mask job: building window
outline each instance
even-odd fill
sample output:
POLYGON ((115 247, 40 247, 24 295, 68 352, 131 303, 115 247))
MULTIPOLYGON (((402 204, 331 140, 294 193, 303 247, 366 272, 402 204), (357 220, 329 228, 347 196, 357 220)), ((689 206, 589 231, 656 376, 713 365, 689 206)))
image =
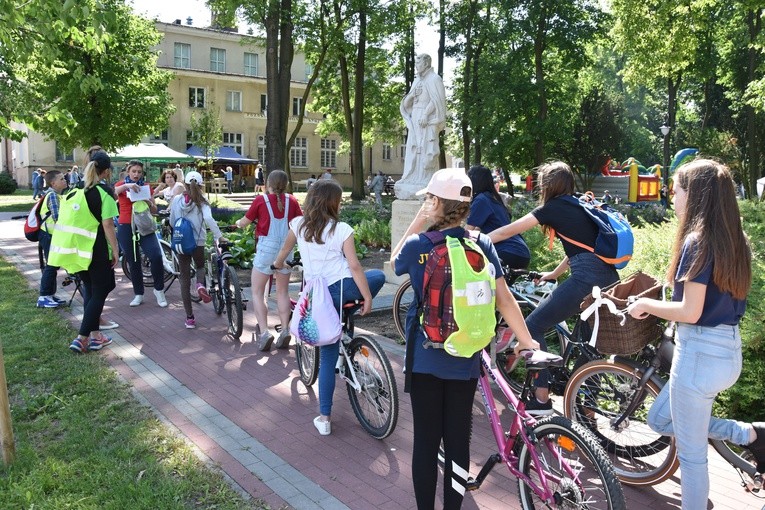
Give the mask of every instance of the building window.
POLYGON ((382 149, 382 159, 388 161, 392 160, 391 159, 391 155, 392 149, 391 145, 387 144, 383 144, 382 149))
POLYGON ((292 114, 293 116, 297 116, 300 114, 300 110, 302 105, 302 97, 294 97, 292 100, 292 114))
POLYGON ((309 81, 312 75, 314 70, 314 66, 311 64, 306 63, 305 68, 305 82, 309 81))
POLYGON ((290 150, 290 167, 300 167, 305 168, 308 166, 307 159, 308 161, 307 138, 305 137, 296 137, 296 138, 290 150))
POLYGON ((174 66, 177 68, 181 68, 190 69, 190 60, 191 44, 179 43, 175 42, 174 45, 174 66))
POLYGON ((189 87, 189 107, 198 108, 204 108, 206 103, 205 102, 205 87, 189 87))
POLYGON ((186 130, 186 150, 188 150, 194 143, 193 139, 194 135, 192 130, 186 130))
POLYGON ((150 143, 160 143, 168 146, 169 144, 168 140, 169 140, 168 132, 167 128, 159 133, 150 135, 149 140, 150 143))
POLYGON ((227 91, 226 108, 227 112, 228 111, 242 112, 242 91, 227 91))
POLYGON ((59 143, 60 142, 55 142, 55 153, 56 161, 70 162, 74 162, 74 152, 70 151, 65 153, 59 143))
POLYGON ((407 138, 408 137, 404 136, 402 138, 402 142, 400 146, 400 151, 401 161, 405 160, 406 154, 406 144, 407 138))
POLYGON ((245 52, 244 55, 244 74, 247 76, 258 76, 258 54, 245 52))
POLYGON ((210 70, 214 72, 218 72, 222 73, 226 72, 226 49, 212 48, 210 50, 210 70))
POLYGON ((257 159, 261 162, 265 160, 266 142, 264 135, 258 135, 257 159))
POLYGON ((260 109, 261 113, 265 114, 267 110, 267 95, 265 94, 261 94, 260 97, 260 109))
POLYGON ((320 166, 323 168, 336 168, 336 157, 337 141, 333 139, 329 139, 323 138, 321 141, 321 159, 320 166))
POLYGON ((243 137, 242 133, 229 133, 223 132, 223 146, 232 148, 237 151, 240 155, 243 154, 243 137))

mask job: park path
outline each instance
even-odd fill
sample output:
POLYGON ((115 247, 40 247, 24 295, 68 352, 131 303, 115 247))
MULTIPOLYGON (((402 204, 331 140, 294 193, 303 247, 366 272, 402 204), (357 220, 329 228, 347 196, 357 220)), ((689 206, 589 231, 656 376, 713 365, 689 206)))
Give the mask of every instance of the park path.
MULTIPOLYGON (((183 329, 184 316, 177 282, 166 292, 170 305, 166 310, 158 307, 149 288, 145 304, 131 309, 132 288, 117 270, 117 288, 106 303, 105 315, 122 326, 110 332, 115 342, 102 352, 108 362, 135 391, 136 396, 185 437, 244 492, 269 504, 271 508, 322 509, 415 509, 411 480, 412 422, 408 396, 403 393, 402 348, 390 340, 378 337, 388 353, 397 375, 400 394, 400 418, 395 432, 382 442, 371 438, 358 425, 343 387, 338 385, 335 393, 332 436, 319 437, 311 422, 318 409, 317 387, 307 388, 300 382, 293 349, 259 353, 249 338, 255 322, 250 309, 245 314, 245 331, 240 344, 225 337, 225 318, 214 315, 210 306, 194 305, 198 326, 195 330, 183 329)), ((738 476, 716 453, 710 450, 711 507, 723 510, 761 510, 763 502, 740 488, 738 476)), ((21 221, 9 219, 12 214, 0 213, 0 254, 19 269, 35 289, 39 284, 36 245, 23 238, 21 221)), ((463 509, 519 508, 516 483, 500 469, 495 469, 477 492, 467 494, 463 509)), ((656 487, 637 489, 624 487, 630 510, 679 508, 679 474, 656 487)), ((490 454, 493 441, 478 397, 474 410, 474 428, 472 448, 473 474, 490 454)), ((82 312, 78 295, 71 309, 60 312, 77 327, 82 312)), ((72 287, 59 287, 59 298, 71 292, 72 287)), ((71 338, 61 338, 59 348, 66 349, 71 338)), ((396 287, 386 284, 387 301, 396 287)), ((275 316, 268 317, 273 327, 275 316)))

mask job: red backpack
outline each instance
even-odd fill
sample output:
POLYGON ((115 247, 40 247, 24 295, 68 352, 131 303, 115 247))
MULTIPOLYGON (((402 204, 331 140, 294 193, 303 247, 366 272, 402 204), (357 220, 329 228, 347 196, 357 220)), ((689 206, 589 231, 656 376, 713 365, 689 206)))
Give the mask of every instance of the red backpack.
POLYGON ((43 203, 48 195, 46 194, 38 200, 32 208, 25 221, 24 226, 24 233, 26 238, 31 242, 39 242, 39 235, 41 227, 51 214, 50 209, 44 217, 41 217, 40 212, 43 203))

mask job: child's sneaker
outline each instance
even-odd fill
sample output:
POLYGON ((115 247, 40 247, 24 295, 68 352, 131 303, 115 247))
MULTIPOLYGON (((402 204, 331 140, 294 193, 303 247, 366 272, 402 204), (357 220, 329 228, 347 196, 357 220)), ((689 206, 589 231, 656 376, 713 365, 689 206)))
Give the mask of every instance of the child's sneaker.
POLYGON ((288 348, 291 340, 291 336, 288 329, 283 329, 275 342, 275 348, 280 349, 288 348))
POLYGON ((104 347, 112 343, 112 339, 104 335, 100 335, 99 339, 91 337, 89 340, 88 349, 91 351, 99 351, 104 347))
POLYGON ((258 340, 258 350, 263 351, 269 351, 273 340, 274 340, 274 336, 267 330, 262 334, 261 334, 258 340))
POLYGON ((534 416, 545 416, 553 414, 552 402, 549 398, 547 402, 541 403, 537 398, 532 395, 526 405, 525 409, 528 414, 534 416))
POLYGON ((765 422, 756 422, 752 424, 757 436, 753 442, 746 446, 754 456, 757 463, 757 472, 761 473, 765 472, 765 422))
POLYGON ((156 298, 158 305, 159 306, 163 308, 168 306, 168 303, 165 296, 164 290, 158 290, 154 289, 154 294, 156 298))
POLYGON ((185 325, 186 329, 195 329, 196 325, 195 318, 192 316, 185 319, 185 325))
POLYGON ((81 341, 80 341, 79 337, 76 337, 71 343, 69 347, 69 349, 76 353, 83 353, 87 352, 87 349, 83 346, 81 341))
POLYGON ((209 293, 202 283, 198 283, 197 286, 197 293, 202 302, 206 303, 210 303, 211 301, 211 297, 209 293))
POLYGON ((37 302, 37 308, 56 308, 60 306, 60 303, 52 296, 39 296, 37 302))
POLYGON ((136 307, 142 304, 145 296, 136 294, 133 299, 128 306, 132 307, 136 307))

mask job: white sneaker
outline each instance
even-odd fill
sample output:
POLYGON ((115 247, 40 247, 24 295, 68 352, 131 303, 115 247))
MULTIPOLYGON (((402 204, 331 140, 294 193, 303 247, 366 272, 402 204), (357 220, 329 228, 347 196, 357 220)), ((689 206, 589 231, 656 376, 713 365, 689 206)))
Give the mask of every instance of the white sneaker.
POLYGON ((321 416, 317 416, 313 421, 314 424, 320 435, 325 436, 331 434, 331 421, 325 421, 321 420, 321 416))
POLYGON ((156 290, 156 289, 153 291, 157 301, 158 305, 163 308, 168 306, 164 291, 162 290, 156 290))
POLYGON ((133 299, 130 303, 129 306, 133 307, 137 307, 143 303, 144 296, 142 295, 135 295, 133 299))

